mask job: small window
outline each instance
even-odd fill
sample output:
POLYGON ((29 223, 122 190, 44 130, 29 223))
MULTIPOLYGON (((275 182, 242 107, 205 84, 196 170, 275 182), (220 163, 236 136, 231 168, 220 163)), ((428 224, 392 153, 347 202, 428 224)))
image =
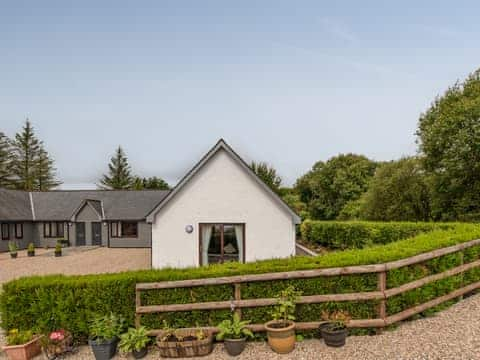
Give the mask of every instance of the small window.
POLYGON ((123 237, 128 238, 137 237, 138 235, 138 223, 136 222, 123 221, 119 221, 117 222, 112 222, 111 225, 111 237, 114 238, 119 238, 123 237))
POLYGON ((44 237, 47 238, 59 238, 64 237, 64 223, 62 222, 45 222, 44 225, 44 237))
POLYGON ((23 238, 23 224, 21 223, 16 223, 15 226, 15 237, 16 239, 20 239, 23 238))
POLYGON ((119 222, 112 222, 111 225, 111 237, 114 238, 120 237, 119 230, 119 222))
POLYGON ((122 222, 121 225, 121 231, 122 237, 137 237, 138 233, 138 229, 137 222, 122 222))
POLYGON ((10 239, 9 228, 9 224, 7 223, 2 223, 1 226, 1 234, 2 240, 8 240, 10 239))

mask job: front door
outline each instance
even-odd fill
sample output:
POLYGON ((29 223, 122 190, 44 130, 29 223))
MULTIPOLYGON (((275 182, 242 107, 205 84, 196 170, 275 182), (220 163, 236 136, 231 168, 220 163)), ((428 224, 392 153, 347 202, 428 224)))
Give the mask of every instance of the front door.
POLYGON ((76 246, 82 246, 86 245, 85 228, 85 223, 83 222, 77 222, 76 225, 76 246))
POLYGON ((91 223, 92 233, 92 245, 96 245, 101 246, 102 244, 102 234, 101 223, 99 222, 93 222, 91 223))
POLYGON ((221 263, 235 261, 243 262, 245 253, 244 248, 244 224, 200 224, 200 264, 205 265, 215 263, 221 263))

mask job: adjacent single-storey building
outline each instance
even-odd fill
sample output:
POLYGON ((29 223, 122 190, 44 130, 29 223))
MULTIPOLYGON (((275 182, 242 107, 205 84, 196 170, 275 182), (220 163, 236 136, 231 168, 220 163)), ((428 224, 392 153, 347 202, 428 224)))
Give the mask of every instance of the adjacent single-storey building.
POLYGON ((22 248, 32 242, 37 246, 54 246, 59 238, 67 239, 72 246, 97 245, 112 247, 151 247, 152 268, 196 266, 229 261, 247 262, 264 259, 295 256, 295 225, 300 222, 299 217, 266 185, 256 175, 225 141, 220 140, 180 181, 171 191, 122 191, 114 190, 29 192, 0 189, 0 214, 1 232, 0 251, 8 249, 8 240, 16 240, 22 248))

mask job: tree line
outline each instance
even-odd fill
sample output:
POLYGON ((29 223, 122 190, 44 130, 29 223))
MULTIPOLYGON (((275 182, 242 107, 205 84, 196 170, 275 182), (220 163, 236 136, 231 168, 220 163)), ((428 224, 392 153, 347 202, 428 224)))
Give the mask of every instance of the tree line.
POLYGON ((314 164, 312 169, 298 179, 292 188, 282 188, 281 182, 272 179, 278 176, 273 168, 268 171, 262 170, 259 177, 268 177, 264 181, 283 197, 286 202, 304 218, 327 220, 346 219, 393 221, 480 221, 480 69, 479 69, 460 82, 447 89, 443 95, 436 98, 426 112, 420 115, 416 135, 417 155, 386 162, 377 162, 358 154, 341 154, 326 161, 320 161, 314 164))
MULTIPOLYGON (((57 177, 53 159, 46 150, 43 141, 39 140, 30 121, 27 119, 22 129, 11 139, 0 131, 0 188, 4 188, 31 191, 46 191, 54 189, 61 184, 57 177)), ((133 175, 127 158, 122 148, 119 146, 111 160, 108 166, 108 171, 100 180, 99 188, 104 189, 142 190, 147 189, 166 190, 170 187, 161 177, 141 177, 137 175, 133 175)))

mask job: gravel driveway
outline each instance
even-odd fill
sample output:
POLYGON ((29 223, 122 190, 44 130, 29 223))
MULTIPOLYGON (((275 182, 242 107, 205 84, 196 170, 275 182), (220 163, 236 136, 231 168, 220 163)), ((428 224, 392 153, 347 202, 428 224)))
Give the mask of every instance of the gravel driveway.
POLYGON ((48 250, 42 249, 36 249, 36 256, 31 258, 27 257, 26 251, 19 251, 17 259, 10 259, 9 253, 0 253, 0 284, 15 278, 32 275, 59 274, 88 274, 125 271, 129 270, 150 269, 150 249, 140 249, 136 248, 130 249, 121 248, 117 249, 113 248, 95 247, 72 247, 63 249, 63 255, 55 259, 52 248, 48 250))

